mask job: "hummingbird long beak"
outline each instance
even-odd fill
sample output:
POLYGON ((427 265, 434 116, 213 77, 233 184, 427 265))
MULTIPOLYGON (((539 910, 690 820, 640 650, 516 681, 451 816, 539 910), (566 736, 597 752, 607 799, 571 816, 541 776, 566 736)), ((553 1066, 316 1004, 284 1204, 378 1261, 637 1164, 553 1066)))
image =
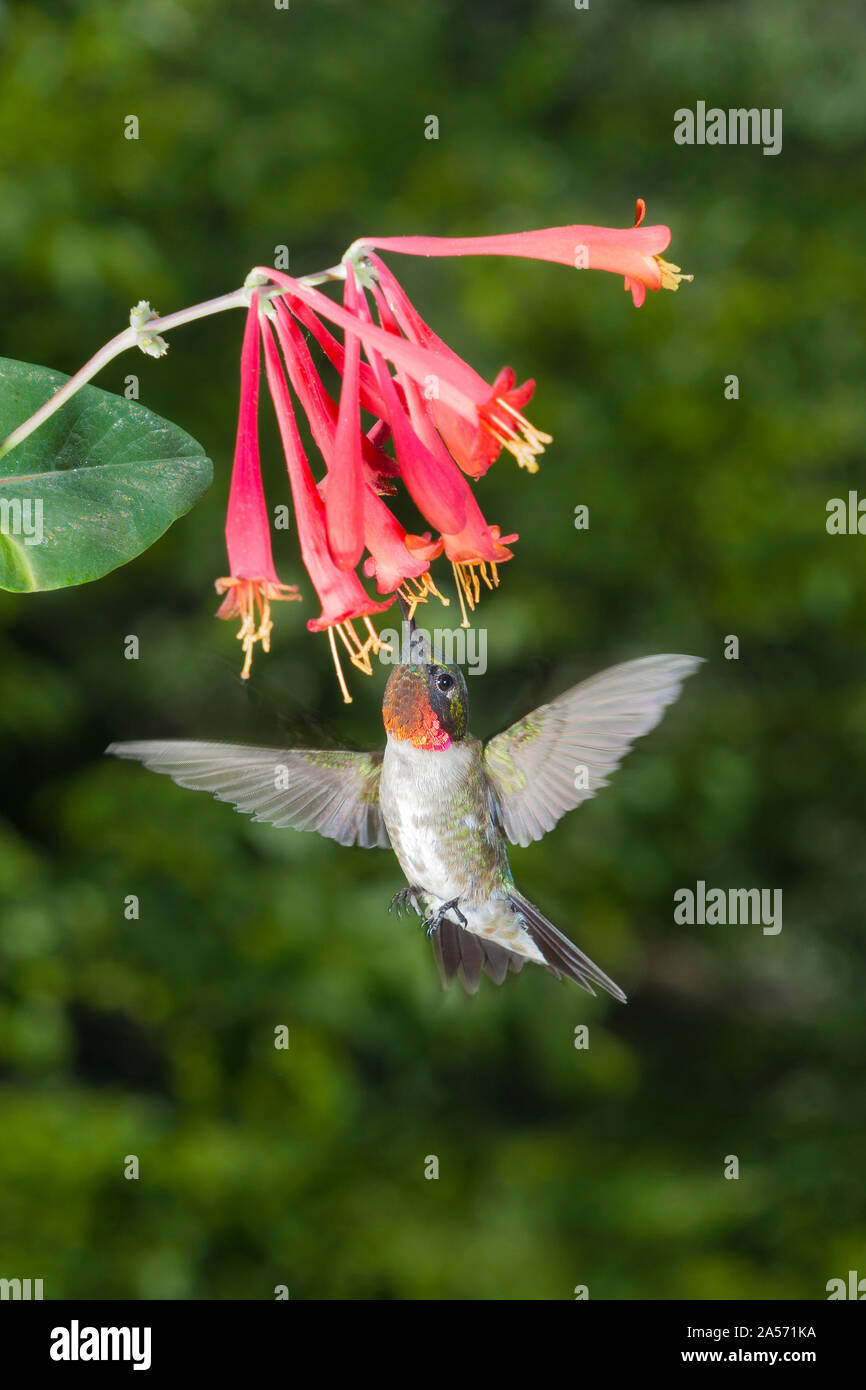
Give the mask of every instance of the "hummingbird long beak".
POLYGON ((432 660, 430 649, 429 637, 424 631, 419 629, 411 613, 409 604, 402 594, 398 592, 397 597, 401 610, 403 621, 403 628, 401 645, 403 653, 409 653, 409 662, 425 664, 432 660))
POLYGON ((416 625, 413 614, 412 616, 408 602, 402 593, 398 591, 397 596, 403 619, 404 624, 407 624, 410 636, 416 630, 416 625))

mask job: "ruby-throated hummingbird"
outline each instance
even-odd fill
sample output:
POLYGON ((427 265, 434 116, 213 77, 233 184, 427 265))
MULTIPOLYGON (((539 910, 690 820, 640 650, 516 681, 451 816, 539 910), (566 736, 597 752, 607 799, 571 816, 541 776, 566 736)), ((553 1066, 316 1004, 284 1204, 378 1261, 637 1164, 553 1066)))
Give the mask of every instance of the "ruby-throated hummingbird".
POLYGON ((650 656, 615 666, 579 684, 483 744, 468 732, 468 686, 459 667, 432 661, 429 645, 410 623, 410 660, 393 668, 383 696, 386 749, 373 752, 266 748, 190 741, 112 743, 106 752, 170 775, 181 786, 208 791, 258 820, 322 834, 346 845, 393 848, 409 884, 391 902, 400 910, 410 907, 422 915, 446 984, 458 975, 469 992, 477 989, 482 968, 498 983, 530 959, 594 992, 596 984, 624 1003, 624 992, 518 891, 512 876, 505 841, 524 847, 552 829, 561 816, 603 787, 635 739, 652 729, 701 659, 683 655, 650 656))

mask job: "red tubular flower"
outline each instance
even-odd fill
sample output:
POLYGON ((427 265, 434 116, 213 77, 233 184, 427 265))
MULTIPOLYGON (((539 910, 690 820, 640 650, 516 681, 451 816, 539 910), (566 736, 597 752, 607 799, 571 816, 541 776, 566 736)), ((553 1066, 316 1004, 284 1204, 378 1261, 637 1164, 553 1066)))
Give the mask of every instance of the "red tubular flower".
MULTIPOLYGON (((489 590, 498 585, 498 564, 513 557, 507 545, 518 538, 516 534, 502 538, 498 526, 488 526, 471 491, 467 486, 465 498, 463 525, 457 530, 443 533, 442 540, 446 556, 450 560, 462 614, 462 626, 469 626, 467 608, 473 611, 479 600, 482 579, 489 590)), ((449 462, 449 455, 423 406, 417 384, 401 373, 402 383, 411 426, 416 432, 418 439, 436 462, 449 462)), ((425 576, 426 588, 441 597, 433 587, 429 577, 425 576)), ((421 589, 421 598, 426 598, 426 591, 421 589)), ((407 589, 406 597, 413 597, 407 589)))
MULTIPOLYGON (((347 332, 345 338, 345 357, 338 415, 332 450, 328 459, 328 486, 325 501, 328 537, 331 553, 340 570, 353 570, 360 560, 364 545, 363 503, 365 486, 363 472, 360 390, 360 340, 356 333, 347 332)), ((357 290, 352 267, 347 266, 344 294, 344 305, 349 313, 355 314, 357 309, 357 290)))
POLYGON ((382 358, 374 349, 367 348, 368 356, 377 374, 386 406, 386 417, 392 429, 395 452, 401 476, 410 495, 418 508, 436 530, 449 531, 458 529, 464 524, 467 501, 471 494, 459 471, 449 459, 446 463, 434 455, 418 437, 399 398, 393 381, 382 358))
MULTIPOLYGON (((416 386, 410 374, 399 372, 403 387, 403 400, 381 354, 365 342, 365 352, 377 379, 384 406, 384 417, 391 429, 400 475, 417 507, 436 529, 441 531, 459 529, 464 523, 470 490, 449 456, 441 450, 432 449, 415 428, 416 422, 412 417, 410 393, 416 386)), ((359 335, 372 328, 366 305, 360 298, 356 305, 359 335)))
POLYGON ((369 556, 364 565, 365 574, 377 579, 377 587, 380 593, 392 593, 403 588, 407 581, 423 581, 405 589, 404 596, 412 603, 417 603, 420 595, 436 591, 428 577, 429 563, 442 552, 443 540, 432 541, 429 533, 419 536, 408 533, 379 496, 367 485, 364 492, 364 540, 369 556))
POLYGON ((519 465, 533 473, 538 470, 537 456, 552 439, 550 435, 536 430, 520 411, 533 395, 535 383, 531 378, 519 386, 515 386, 515 375, 511 367, 505 367, 498 374, 493 384, 489 400, 479 409, 478 424, 472 424, 446 406, 431 400, 430 410, 439 432, 452 456, 466 474, 474 478, 481 478, 497 459, 503 447, 515 457, 519 465))
POLYGON ((663 225, 644 227, 645 203, 639 198, 635 225, 631 228, 617 229, 579 224, 520 233, 477 237, 445 238, 420 236, 359 239, 352 249, 360 251, 368 247, 420 256, 502 255, 551 261, 582 269, 597 269, 623 274, 637 307, 643 303, 647 289, 676 289, 681 281, 693 278, 682 274, 679 268, 661 259, 660 253, 667 248, 671 237, 670 229, 663 225))
POLYGON ((276 414, 285 455, 297 522, 302 558, 322 605, 320 617, 307 621, 307 628, 313 632, 327 630, 336 669, 345 701, 351 701, 338 659, 335 635, 339 636, 353 664, 367 674, 371 674, 370 651, 379 649, 378 638, 369 621, 369 615, 385 611, 393 600, 379 603, 367 596, 354 570, 339 569, 332 556, 327 541, 325 506, 309 467, 298 432, 288 387, 275 340, 266 316, 261 311, 259 320, 262 334, 268 383, 276 414), (355 618, 362 618, 369 635, 362 642, 352 624, 355 618))
MULTIPOLYGON (((519 465, 534 473, 538 470, 537 457, 552 440, 551 435, 538 431, 520 411, 530 399, 535 385, 533 379, 516 388, 514 371, 507 367, 502 369, 491 387, 475 372, 481 401, 474 419, 469 419, 438 399, 437 382, 428 383, 425 392, 426 407, 451 455, 466 474, 476 479, 484 475, 504 447, 515 457, 519 465)), ((387 312, 394 331, 402 331, 410 340, 456 361, 469 371, 474 371, 438 337, 417 312, 397 279, 379 257, 371 253, 367 257, 379 282, 374 291, 385 326, 390 326, 384 316, 387 312)))
POLYGON ((532 473, 550 437, 535 428, 522 413, 535 388, 532 379, 518 386, 512 368, 504 367, 491 385, 446 345, 423 320, 375 249, 427 256, 486 254, 526 257, 621 273, 636 305, 643 304, 647 289, 675 288, 687 277, 660 257, 671 237, 667 226, 642 227, 646 205, 638 199, 635 226, 623 229, 576 225, 508 235, 468 238, 403 237, 359 240, 346 252, 341 266, 312 279, 346 279, 342 307, 306 283, 269 268, 257 267, 250 282, 269 287, 251 296, 241 360, 241 401, 226 528, 231 576, 216 583, 224 597, 219 616, 240 616, 246 678, 256 641, 269 650, 271 599, 300 597, 295 587, 281 584, 274 569, 267 512, 261 480, 257 425, 261 332, 268 379, 285 452, 303 558, 323 608, 307 625, 313 631, 327 630, 345 700, 349 698, 337 657, 337 635, 356 666, 370 673, 370 652, 380 646, 369 616, 390 606, 367 595, 355 570, 366 548, 365 573, 376 578, 379 593, 400 592, 413 607, 436 590, 428 568, 443 549, 452 566, 465 626, 483 585, 496 586, 498 564, 513 557, 508 545, 518 538, 486 523, 465 477, 482 478, 504 447, 532 473), (410 535, 380 498, 395 492, 394 479, 403 480, 410 497, 441 537, 410 535), (303 450, 292 405, 293 391, 305 413, 327 470, 317 486, 303 450), (329 396, 316 369, 301 325, 309 331, 342 377, 338 404, 329 396), (367 436, 361 426, 361 411, 372 413, 377 423, 367 436), (362 641, 352 624, 362 618, 369 635, 362 641), (379 322, 372 322, 367 293, 375 300, 379 322), (343 330, 341 343, 325 325, 325 320, 343 330), (383 450, 389 434, 397 460, 383 450))
MULTIPOLYGON (((299 299, 315 310, 318 315, 359 336, 364 350, 371 347, 421 385, 432 375, 437 379, 440 399, 471 421, 477 417, 478 406, 489 396, 490 387, 472 369, 453 354, 438 354, 387 331, 367 321, 360 321, 318 291, 295 280, 282 272, 264 267, 256 267, 253 273, 269 279, 288 291, 292 301, 299 299)), ((276 300, 275 305, 279 322, 280 300, 276 300)), ((383 401, 387 417, 388 403, 383 401)))
MULTIPOLYGON (((502 540, 498 527, 490 527, 486 522, 468 485, 465 492, 462 526, 454 529, 446 528, 442 536, 445 552, 451 563, 463 619, 463 626, 469 626, 467 607, 474 610, 479 600, 481 581, 490 589, 499 584, 497 564, 513 557, 506 543, 517 539, 516 534, 502 540)), ((434 426, 415 381, 404 371, 398 368, 398 380, 402 386, 410 425, 422 446, 440 467, 450 465, 450 456, 434 426)), ((378 285, 373 290, 383 327, 393 333, 399 332, 407 320, 400 321, 393 315, 378 285)), ((383 394, 387 397, 388 384, 381 377, 386 368, 376 353, 368 349, 379 376, 383 394)), ((513 373, 509 373, 501 389, 513 385, 513 373)))
POLYGON ((473 612, 479 601, 482 581, 489 590, 499 585, 497 565, 514 557, 508 546, 519 538, 517 533, 502 537, 499 526, 487 524, 473 496, 464 526, 459 533, 443 536, 445 555, 450 560, 462 615, 462 626, 469 626, 467 608, 473 612))
MULTIPOLYGON (((268 276, 291 293, 293 306, 298 299, 348 332, 356 332, 376 373, 382 404, 378 407, 392 426, 396 451, 406 485, 420 509, 436 529, 455 532, 461 525, 453 516, 436 518, 432 509, 457 498, 457 485, 445 461, 438 458, 438 469, 430 470, 430 448, 423 447, 420 455, 410 431, 390 418, 394 414, 405 422, 406 416, 394 382, 386 372, 384 381, 374 359, 376 353, 394 363, 405 395, 410 381, 423 391, 433 383, 436 397, 430 413, 442 421, 460 455, 458 461, 468 474, 480 476, 490 455, 490 440, 508 448, 529 471, 537 470, 536 458, 551 437, 538 431, 518 412, 517 403, 526 400, 535 383, 527 383, 513 394, 492 386, 427 329, 431 348, 370 323, 353 319, 325 296, 280 272, 258 267, 256 273, 268 276), (466 433, 458 434, 457 420, 466 421, 466 433)), ((513 374, 503 379, 513 387, 513 374)), ((277 300, 277 318, 280 323, 280 304, 277 300)))
POLYGON ((227 620, 241 616, 241 627, 238 636, 244 651, 243 680, 249 676, 255 642, 261 642, 264 651, 269 651, 271 629, 270 606, 271 600, 301 600, 297 586, 281 584, 275 569, 272 555, 269 519, 262 486, 257 422, 260 373, 260 359, 257 294, 253 294, 246 322, 241 358, 241 392, 237 434, 225 530, 230 576, 215 581, 216 591, 226 595, 216 615, 227 620))
MULTIPOLYGON (((317 446, 329 469, 334 461, 338 407, 325 388, 317 371, 304 338, 293 315, 281 299, 274 303, 277 336, 287 365, 290 381, 309 423, 317 446)), ((376 487, 382 488, 383 475, 397 476, 397 469, 392 460, 369 438, 361 432, 360 443, 365 477, 376 487)))
MULTIPOLYGON (((337 341, 321 321, 318 315, 303 300, 292 298, 292 312, 301 324, 308 329, 331 363, 342 376, 344 368, 345 354, 343 345, 337 341)), ((375 375, 368 363, 361 361, 360 366, 360 395, 362 407, 380 419, 385 412, 375 375)))

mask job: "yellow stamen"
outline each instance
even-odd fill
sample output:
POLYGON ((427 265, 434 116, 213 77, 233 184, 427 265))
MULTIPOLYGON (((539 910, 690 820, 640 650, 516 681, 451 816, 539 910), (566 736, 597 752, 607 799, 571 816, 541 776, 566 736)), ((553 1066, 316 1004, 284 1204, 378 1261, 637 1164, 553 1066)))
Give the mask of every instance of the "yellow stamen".
POLYGON ((377 653, 389 644, 382 642, 382 641, 373 626, 368 615, 363 615, 363 621, 369 634, 369 645, 374 654, 379 654, 377 653))
POLYGON ((413 619, 416 608, 422 603, 426 602, 430 593, 438 598, 444 606, 449 606, 450 600, 438 590, 428 570, 418 577, 407 577, 396 592, 403 597, 409 608, 409 620, 413 619))
POLYGON ((452 563, 452 569, 453 573, 462 615, 461 627, 466 628, 471 626, 466 609, 463 590, 463 582, 459 567, 456 563, 452 563))
POLYGON ((426 596, 423 591, 416 591, 409 588, 409 580, 407 579, 396 591, 406 602, 408 609, 408 620, 411 621, 419 604, 426 602, 426 596))
POLYGON ((519 466, 526 469, 530 473, 537 473, 539 465, 535 461, 534 453, 526 444, 514 437, 505 437, 495 430, 488 426, 488 432, 496 439, 499 444, 514 456, 519 466))
POLYGON ((552 436, 537 429, 503 397, 496 397, 495 404, 507 413, 511 420, 491 412, 483 421, 485 427, 501 446, 510 452, 520 465, 532 473, 538 472, 536 457, 544 452, 545 446, 552 442, 552 436))
POLYGON ((351 620, 329 626, 327 630, 335 669, 345 703, 352 703, 340 662, 335 638, 339 638, 352 664, 365 675, 372 676, 373 670, 369 652, 376 654, 383 649, 388 648, 388 644, 383 642, 375 630, 368 615, 364 614, 362 618, 368 634, 366 639, 362 641, 351 620))
POLYGON ((271 616, 271 600, 300 600, 301 596, 296 586, 261 580, 252 580, 229 577, 215 580, 216 591, 221 594, 229 592, 230 598, 226 612, 219 615, 226 617, 241 616, 241 626, 236 638, 241 642, 244 655, 241 677, 244 681, 249 678, 255 644, 260 641, 265 654, 270 651, 270 638, 273 627, 271 616))
POLYGON ((508 402, 503 398, 497 398, 497 403, 503 406, 513 417, 527 436, 543 445, 549 444, 553 442, 552 436, 539 430, 508 402))
POLYGON ((329 627, 327 630, 335 669, 343 696, 344 703, 348 704, 353 702, 345 681, 337 652, 333 627, 329 627))
POLYGON ((488 575, 487 562, 480 560, 462 562, 452 562, 452 569, 462 614, 461 627, 471 627, 467 610, 474 611, 480 599, 481 581, 491 590, 499 584, 498 570, 496 565, 490 561, 490 574, 488 575))
POLYGON ((659 256, 655 257, 662 274, 661 287, 669 290, 676 291, 682 281, 692 282, 694 275, 682 273, 680 267, 664 260, 659 256))
POLYGON ((366 675, 372 675, 372 666, 370 662, 368 653, 371 645, 370 640, 362 642, 354 628, 351 620, 347 619, 342 623, 336 624, 335 628, 345 647, 351 662, 366 675))

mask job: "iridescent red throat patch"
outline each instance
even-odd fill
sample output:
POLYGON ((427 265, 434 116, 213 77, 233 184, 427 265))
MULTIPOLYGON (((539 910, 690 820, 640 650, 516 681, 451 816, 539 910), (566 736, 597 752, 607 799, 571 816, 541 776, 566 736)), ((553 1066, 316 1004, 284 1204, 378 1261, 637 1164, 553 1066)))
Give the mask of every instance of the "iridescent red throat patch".
POLYGON ((425 678, 420 669, 410 667, 398 667, 392 673, 387 684, 383 701, 383 719, 386 732, 397 739, 408 741, 416 748, 428 751, 441 751, 450 748, 451 740, 430 704, 425 678))

